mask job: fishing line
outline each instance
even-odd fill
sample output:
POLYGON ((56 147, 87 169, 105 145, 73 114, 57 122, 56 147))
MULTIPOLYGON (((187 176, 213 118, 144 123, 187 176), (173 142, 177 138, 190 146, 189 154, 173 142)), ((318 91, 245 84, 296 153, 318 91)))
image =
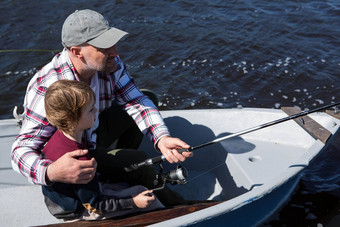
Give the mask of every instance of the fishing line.
POLYGON ((187 181, 188 182, 190 182, 194 180, 199 177, 201 177, 201 176, 206 174, 219 167, 223 165, 226 165, 226 163, 224 162, 212 168, 207 170, 196 176, 187 181))
POLYGON ((0 53, 13 52, 59 52, 62 50, 55 50, 39 49, 14 49, 10 50, 0 50, 0 53))

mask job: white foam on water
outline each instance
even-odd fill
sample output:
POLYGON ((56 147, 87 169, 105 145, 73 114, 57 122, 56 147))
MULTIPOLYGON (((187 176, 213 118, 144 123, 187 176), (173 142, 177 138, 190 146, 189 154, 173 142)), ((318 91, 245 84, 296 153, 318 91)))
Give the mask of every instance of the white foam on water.
POLYGON ((316 99, 315 101, 322 105, 323 103, 324 105, 324 101, 320 99, 316 99))

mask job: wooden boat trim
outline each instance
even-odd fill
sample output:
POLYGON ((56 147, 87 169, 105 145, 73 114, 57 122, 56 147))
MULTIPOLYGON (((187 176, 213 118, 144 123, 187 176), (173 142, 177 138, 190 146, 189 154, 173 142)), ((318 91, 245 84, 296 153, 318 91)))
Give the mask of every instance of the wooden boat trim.
POLYGON ((337 112, 334 110, 326 110, 326 113, 332 116, 333 117, 334 117, 340 120, 340 110, 337 111, 337 112))
POLYGON ((66 222, 57 224, 45 225, 43 226, 50 227, 75 227, 79 226, 84 227, 92 227, 96 226, 96 227, 119 226, 144 226, 153 224, 164 221, 170 219, 185 215, 219 204, 224 201, 209 201, 205 202, 201 202, 190 205, 182 205, 171 207, 164 209, 152 211, 144 213, 131 214, 120 217, 113 218, 104 220, 88 221, 66 222))
MULTIPOLYGON (((317 122, 307 115, 302 117, 294 119, 295 122, 299 124, 299 125, 311 135, 315 138, 320 140, 321 142, 325 144, 332 134, 332 133, 317 122)), ((294 107, 281 107, 282 111, 289 115, 293 115, 301 112, 300 108, 294 107)))

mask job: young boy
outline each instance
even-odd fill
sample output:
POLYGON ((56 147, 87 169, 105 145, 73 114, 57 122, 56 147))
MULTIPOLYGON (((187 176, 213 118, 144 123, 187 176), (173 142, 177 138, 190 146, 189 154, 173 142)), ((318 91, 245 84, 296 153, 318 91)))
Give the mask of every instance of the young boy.
MULTIPOLYGON (((134 212, 150 210, 164 207, 160 201, 152 194, 152 190, 148 190, 142 186, 136 186, 117 191, 111 188, 107 189, 107 185, 104 186, 99 183, 96 176, 92 181, 87 184, 75 184, 55 183, 50 186, 43 186, 42 190, 45 197, 45 202, 51 214, 58 218, 66 220, 84 220, 103 219, 134 212)), ((95 105, 95 95, 90 86, 83 82, 70 80, 60 80, 55 82, 47 89, 44 102, 46 114, 49 123, 57 128, 55 132, 43 149, 44 156, 52 161, 56 160, 63 155, 68 152, 80 149, 87 149, 86 142, 86 135, 85 130, 92 127, 95 121, 97 112, 95 105)), ((92 159, 89 154, 78 159, 92 159)))

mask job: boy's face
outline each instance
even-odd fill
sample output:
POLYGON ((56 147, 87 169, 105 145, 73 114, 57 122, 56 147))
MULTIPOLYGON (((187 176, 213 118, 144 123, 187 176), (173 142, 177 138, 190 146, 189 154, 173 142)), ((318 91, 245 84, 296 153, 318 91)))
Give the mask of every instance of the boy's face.
POLYGON ((95 104, 94 100, 92 100, 83 108, 82 112, 81 117, 76 128, 76 130, 84 130, 88 129, 92 127, 96 119, 97 110, 95 106, 93 105, 95 104))

